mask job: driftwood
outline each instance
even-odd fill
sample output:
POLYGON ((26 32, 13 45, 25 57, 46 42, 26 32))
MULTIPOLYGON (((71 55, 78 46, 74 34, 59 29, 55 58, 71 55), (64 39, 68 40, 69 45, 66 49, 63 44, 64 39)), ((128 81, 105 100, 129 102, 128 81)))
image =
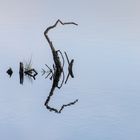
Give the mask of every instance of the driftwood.
POLYGON ((45 107, 51 111, 54 111, 56 113, 61 113, 61 111, 66 107, 74 104, 79 100, 76 100, 67 104, 62 105, 60 109, 56 109, 52 107, 51 107, 48 105, 51 98, 53 94, 56 87, 59 88, 61 88, 64 81, 64 72, 63 72, 64 60, 63 56, 60 50, 56 50, 53 45, 53 44, 48 35, 48 32, 52 29, 56 27, 58 23, 62 24, 63 25, 68 25, 72 24, 75 25, 79 25, 73 22, 67 22, 63 23, 62 21, 58 20, 57 20, 55 24, 47 28, 44 33, 45 38, 46 38, 50 48, 51 48, 51 50, 54 62, 53 68, 54 70, 52 77, 53 77, 53 81, 52 85, 48 98, 46 100, 44 105, 47 106, 45 107), (60 79, 62 75, 63 74, 63 78, 62 82, 60 86, 58 86, 60 79), (63 60, 63 66, 59 57, 59 52, 63 60))
POLYGON ((60 50, 55 50, 54 46, 53 46, 52 42, 49 38, 47 34, 48 34, 49 30, 50 30, 56 27, 56 25, 60 22, 61 24, 61 22, 59 19, 54 25, 49 27, 45 30, 44 34, 48 42, 52 52, 54 63, 54 70, 53 79, 54 79, 53 83, 53 87, 55 87, 61 88, 61 86, 59 87, 58 84, 61 77, 61 75, 63 71, 63 67, 60 60, 58 53, 61 53, 62 54, 60 50))
POLYGON ((20 66, 19 71, 20 83, 21 84, 23 84, 24 78, 24 66, 22 62, 20 62, 20 64, 19 68, 20 66))

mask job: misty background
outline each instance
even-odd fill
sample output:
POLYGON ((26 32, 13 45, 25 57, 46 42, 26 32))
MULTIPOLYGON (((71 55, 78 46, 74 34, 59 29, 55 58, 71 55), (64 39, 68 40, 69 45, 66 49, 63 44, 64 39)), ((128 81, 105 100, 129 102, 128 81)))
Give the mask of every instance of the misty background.
POLYGON ((140 27, 139 29, 140 21, 139 8, 140 2, 137 0, 61 0, 58 1, 54 0, 0 0, 0 85, 1 89, 0 98, 0 135, 2 140, 28 140, 32 139, 37 140, 39 139, 44 140, 48 139, 51 140, 86 140, 104 140, 125 140, 140 139, 140 120, 139 122, 140 114, 140 63, 140 27), (70 25, 64 26, 60 25, 49 33, 49 35, 54 44, 55 48, 67 52, 70 58, 75 60, 74 65, 74 72, 75 78, 69 80, 67 84, 61 90, 57 90, 50 104, 58 108, 63 104, 78 98, 79 102, 73 106, 67 108, 60 114, 56 114, 47 110, 44 105, 45 100, 49 93, 51 86, 51 81, 41 77, 41 69, 46 63, 52 67, 53 60, 49 46, 43 34, 46 28, 55 23, 59 18, 64 22, 72 21, 78 23, 77 27, 70 25), (32 83, 25 79, 23 86, 19 84, 18 70, 20 61, 25 62, 30 60, 32 57, 32 65, 39 73, 37 80, 32 83), (11 80, 6 74, 6 70, 11 66, 14 72, 11 80))

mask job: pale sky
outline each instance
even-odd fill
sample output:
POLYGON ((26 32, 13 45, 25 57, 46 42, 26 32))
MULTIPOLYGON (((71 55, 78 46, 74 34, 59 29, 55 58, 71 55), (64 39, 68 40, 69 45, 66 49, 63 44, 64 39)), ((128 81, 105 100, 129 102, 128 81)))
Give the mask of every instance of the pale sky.
MULTIPOLYGON (((30 44, 34 45, 40 42, 37 40, 38 34, 40 39, 44 39, 42 35, 47 26, 53 24, 58 18, 64 21, 73 21, 78 23, 79 25, 75 33, 77 36, 76 40, 78 40, 77 45, 87 45, 87 41, 91 41, 91 44, 97 45, 101 44, 101 46, 110 46, 110 45, 114 46, 123 43, 123 45, 132 45, 139 46, 139 42, 140 32, 139 26, 140 22, 139 7, 140 2, 136 0, 113 0, 115 1, 109 0, 105 0, 107 1, 101 0, 70 0, 72 1, 64 0, 58 0, 60 1, 52 0, 29 0, 31 1, 26 0, 22 1, 23 0, 0 0, 0 19, 1 31, 0 35, 2 40, 9 39, 5 37, 10 35, 11 41, 16 42, 12 48, 19 48, 19 44, 21 43, 23 38, 26 38, 28 34, 28 40, 23 41, 26 43, 30 43, 27 47, 27 45, 20 46, 20 50, 21 49, 27 50, 30 44), (30 40, 33 36, 34 38, 36 34, 36 38, 34 41, 30 40), (19 39, 19 43, 16 43, 19 39), (22 35, 20 38, 20 34, 22 35), (12 39, 11 37, 12 33, 12 39)), ((4 43, 5 47, 9 46, 8 44, 4 43)), ((37 44, 41 46, 45 44, 43 44, 37 44)), ((12 45, 13 43, 9 44, 12 45)), ((32 49, 29 50, 33 51, 32 49)), ((38 46, 35 47, 38 48, 38 46)))

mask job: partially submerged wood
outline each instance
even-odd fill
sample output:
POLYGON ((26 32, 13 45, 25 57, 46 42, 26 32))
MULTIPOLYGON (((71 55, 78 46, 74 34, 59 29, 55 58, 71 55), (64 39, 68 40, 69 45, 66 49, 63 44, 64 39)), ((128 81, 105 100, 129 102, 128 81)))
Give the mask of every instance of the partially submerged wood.
POLYGON ((24 67, 23 62, 20 62, 19 67, 19 74, 20 80, 20 84, 23 84, 24 78, 24 67))
MULTIPOLYGON (((69 24, 75 25, 79 25, 73 22, 63 22, 59 20, 57 20, 55 24, 47 28, 44 33, 45 38, 46 38, 52 53, 53 58, 54 62, 53 69, 54 69, 53 76, 53 81, 52 85, 48 98, 46 100, 44 105, 47 106, 45 107, 51 111, 54 111, 56 113, 61 113, 61 111, 66 107, 74 104, 79 100, 76 100, 67 104, 62 105, 60 109, 56 109, 52 107, 51 107, 48 105, 50 100, 53 95, 54 91, 56 87, 60 89, 62 87, 64 80, 64 72, 63 72, 64 60, 63 56, 60 50, 56 50, 53 45, 53 44, 48 35, 48 32, 52 29, 56 27, 58 23, 62 24, 63 25, 71 25, 69 24), (62 75, 63 74, 62 84, 61 82, 60 86, 58 85, 61 77, 62 75), (62 63, 59 57, 59 52, 63 60, 63 66, 62 63)), ((70 72, 71 76, 73 76, 72 71, 70 72)), ((71 65, 73 65, 73 61, 72 60, 71 65)))
POLYGON ((9 68, 6 72, 9 76, 10 78, 12 76, 13 72, 12 68, 9 68))
MULTIPOLYGON (((60 53, 63 59, 63 56, 60 50, 56 50, 53 45, 53 44, 48 35, 48 32, 52 29, 56 27, 59 22, 61 25, 70 25, 70 24, 78 26, 77 25, 79 24, 72 22, 62 22, 61 20, 57 20, 55 24, 49 27, 45 30, 44 35, 48 42, 49 46, 51 49, 53 57, 54 63, 54 69, 53 80, 54 78, 53 82, 53 86, 51 87, 56 87, 61 88, 62 87, 62 83, 61 85, 60 87, 58 85, 61 75, 63 71, 63 67, 61 63, 61 61, 59 57, 58 53, 60 53)), ((63 82, 65 80, 61 81, 63 82)), ((62 60, 64 61, 64 59, 62 60)), ((64 66, 64 62, 63 63, 64 66)))

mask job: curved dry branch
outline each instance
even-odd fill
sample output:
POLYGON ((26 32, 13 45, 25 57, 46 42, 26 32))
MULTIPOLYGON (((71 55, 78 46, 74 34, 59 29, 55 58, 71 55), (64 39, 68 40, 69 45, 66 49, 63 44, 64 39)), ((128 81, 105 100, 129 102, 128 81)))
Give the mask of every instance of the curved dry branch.
POLYGON ((48 32, 50 30, 56 27, 59 22, 61 25, 70 25, 70 24, 78 26, 78 24, 74 22, 63 22, 59 19, 58 19, 55 24, 49 27, 45 30, 44 34, 45 36, 48 32))
POLYGON ((61 64, 58 54, 53 45, 52 42, 49 37, 48 34, 49 31, 57 26, 58 22, 59 23, 62 25, 71 25, 69 24, 76 25, 77 27, 78 24, 74 22, 62 22, 62 21, 58 19, 55 24, 49 27, 44 31, 44 35, 46 38, 52 51, 54 61, 56 66, 60 67, 61 65, 61 64))
POLYGON ((48 97, 45 102, 45 104, 46 108, 57 113, 61 113, 61 112, 65 107, 75 104, 78 100, 73 101, 75 102, 71 102, 67 104, 62 105, 62 108, 61 106, 60 110, 53 108, 48 105, 50 100, 53 95, 54 91, 56 87, 59 88, 61 88, 64 82, 64 74, 63 70, 64 64, 64 58, 60 50, 56 51, 51 40, 50 39, 48 35, 48 32, 52 29, 56 27, 58 23, 62 24, 63 25, 71 24, 75 25, 79 25, 73 22, 62 22, 61 20, 57 20, 55 24, 49 27, 45 30, 44 34, 48 42, 52 52, 54 63, 53 67, 54 71, 53 76, 53 81, 51 89, 48 97), (61 76, 61 74, 63 74, 63 77, 61 85, 59 87, 58 84, 59 83, 61 76), (63 66, 61 63, 61 59, 59 57, 59 52, 61 56, 63 61, 63 66))

